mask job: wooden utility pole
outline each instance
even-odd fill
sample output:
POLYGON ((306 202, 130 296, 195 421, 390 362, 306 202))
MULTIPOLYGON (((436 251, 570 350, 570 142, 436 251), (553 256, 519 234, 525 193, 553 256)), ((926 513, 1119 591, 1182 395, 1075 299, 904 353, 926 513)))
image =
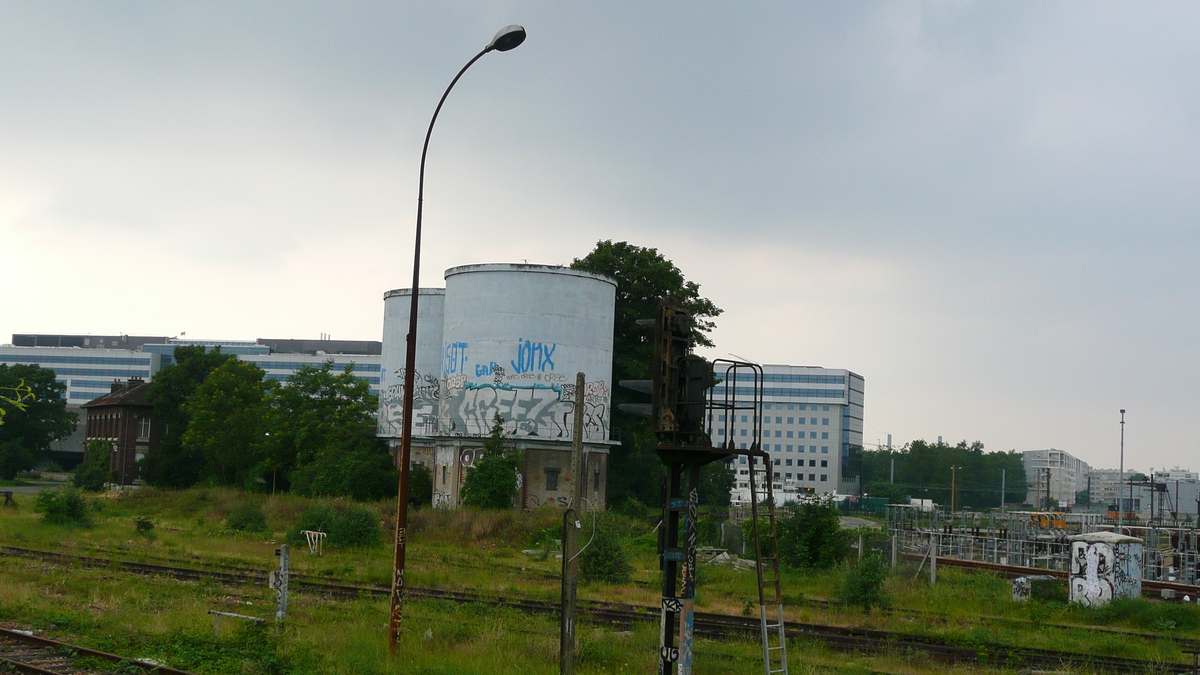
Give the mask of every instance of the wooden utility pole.
POLYGON ((572 449, 570 472, 572 499, 564 514, 563 533, 560 644, 560 675, 573 675, 575 662, 575 626, 579 544, 581 524, 579 519, 584 491, 585 476, 583 446, 585 374, 581 372, 577 374, 575 386, 572 449))

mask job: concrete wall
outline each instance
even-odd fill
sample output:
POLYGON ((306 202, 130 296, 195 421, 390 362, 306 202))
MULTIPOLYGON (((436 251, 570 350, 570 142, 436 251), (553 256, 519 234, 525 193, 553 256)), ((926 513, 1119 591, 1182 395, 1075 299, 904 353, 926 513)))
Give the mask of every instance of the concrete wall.
POLYGON ((575 380, 576 372, 586 373, 585 441, 608 439, 615 282, 605 277, 558 267, 535 265, 492 264, 457 267, 446 271, 445 321, 442 341, 440 433, 455 436, 486 436, 496 415, 504 418, 506 437, 569 441, 572 434, 575 380))
MULTIPOLYGON (((414 395, 414 436, 431 436, 436 434, 441 365, 441 352, 445 289, 421 289, 419 295, 416 365, 416 385, 414 395)), ((402 409, 404 372, 411 297, 411 289, 399 289, 387 292, 384 297, 385 309, 377 436, 399 439, 402 432, 402 409)))

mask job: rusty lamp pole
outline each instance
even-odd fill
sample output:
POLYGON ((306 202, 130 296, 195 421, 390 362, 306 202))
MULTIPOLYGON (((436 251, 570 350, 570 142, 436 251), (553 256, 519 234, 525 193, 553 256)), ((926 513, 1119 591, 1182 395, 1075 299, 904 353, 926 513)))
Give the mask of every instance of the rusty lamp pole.
POLYGON ((421 238, 424 174, 430 137, 439 113, 449 93, 467 69, 487 53, 493 51, 508 51, 520 45, 526 38, 526 30, 517 24, 503 27, 488 45, 465 65, 452 80, 437 104, 426 134, 421 155, 410 312, 406 344, 401 445, 398 459, 398 490, 393 573, 389 627, 389 651, 394 654, 398 646, 405 588, 404 576, 406 553, 409 485, 414 381, 416 356, 421 238))

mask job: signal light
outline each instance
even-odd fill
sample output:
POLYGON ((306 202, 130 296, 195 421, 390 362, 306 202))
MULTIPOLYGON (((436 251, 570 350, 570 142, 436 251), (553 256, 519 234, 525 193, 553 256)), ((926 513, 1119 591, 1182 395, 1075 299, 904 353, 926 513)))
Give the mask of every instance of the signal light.
POLYGON ((707 391, 713 384, 711 365, 706 359, 690 354, 693 342, 691 314, 675 297, 667 297, 661 301, 657 318, 638 320, 638 325, 653 326, 654 354, 652 368, 653 380, 621 380, 618 384, 624 388, 651 395, 651 403, 620 404, 618 409, 631 414, 652 418, 659 445, 698 447, 711 447, 711 441, 705 430, 707 399, 707 391))

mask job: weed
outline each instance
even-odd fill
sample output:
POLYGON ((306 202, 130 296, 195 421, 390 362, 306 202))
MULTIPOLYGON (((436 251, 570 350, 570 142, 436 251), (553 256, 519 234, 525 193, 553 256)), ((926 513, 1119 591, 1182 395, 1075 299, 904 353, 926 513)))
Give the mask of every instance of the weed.
POLYGON ((44 490, 39 493, 35 502, 36 509, 42 512, 42 518, 46 523, 90 528, 93 524, 92 511, 100 510, 85 498, 79 489, 72 487, 61 487, 55 490, 44 490))
POLYGON ((226 518, 226 529, 255 533, 264 532, 268 530, 266 515, 259 504, 251 502, 244 502, 234 508, 226 518))

